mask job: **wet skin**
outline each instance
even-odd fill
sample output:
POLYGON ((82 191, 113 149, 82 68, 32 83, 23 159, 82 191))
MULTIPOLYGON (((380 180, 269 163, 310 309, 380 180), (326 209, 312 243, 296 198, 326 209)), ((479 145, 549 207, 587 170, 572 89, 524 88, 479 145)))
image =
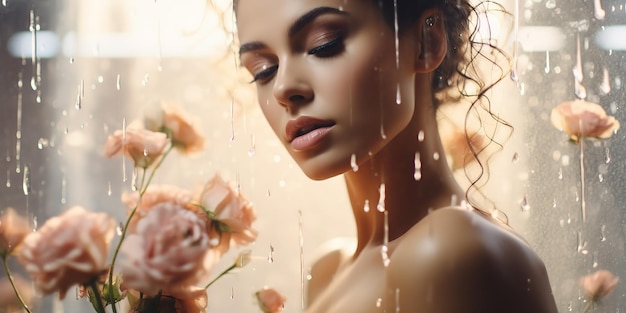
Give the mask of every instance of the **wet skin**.
POLYGON ((542 262, 528 246, 508 229, 466 208, 449 208, 451 198, 462 200, 465 195, 452 176, 443 156, 432 98, 431 77, 447 51, 445 30, 440 22, 425 28, 427 16, 437 16, 439 22, 443 18, 436 9, 424 12, 414 26, 399 36, 396 51, 396 33, 383 19, 372 0, 240 0, 236 9, 241 49, 241 61, 255 79, 260 107, 273 130, 305 174, 316 180, 344 174, 357 227, 357 243, 352 255, 340 262, 332 259, 341 253, 341 249, 331 252, 314 266, 309 289, 309 312, 396 312, 453 313, 556 312, 546 272, 542 262), (384 205, 388 217, 374 209, 366 213, 362 208, 367 201, 374 208, 379 201, 382 184, 385 190, 384 205), (421 180, 413 178, 416 152, 422 156, 421 180), (389 266, 384 265, 380 250, 384 246, 388 247, 389 266), (352 172, 351 161, 355 157, 360 169, 352 172), (423 141, 417 140, 419 132, 426 134, 423 141))

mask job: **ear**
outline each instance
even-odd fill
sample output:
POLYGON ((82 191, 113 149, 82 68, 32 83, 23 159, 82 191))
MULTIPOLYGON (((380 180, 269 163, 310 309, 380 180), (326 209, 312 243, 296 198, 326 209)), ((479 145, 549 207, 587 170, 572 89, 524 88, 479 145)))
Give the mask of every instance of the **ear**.
POLYGON ((443 61, 447 53, 447 36, 444 23, 443 16, 438 9, 429 9, 424 12, 414 27, 414 35, 416 39, 415 50, 415 71, 418 73, 426 73, 433 72, 443 61))

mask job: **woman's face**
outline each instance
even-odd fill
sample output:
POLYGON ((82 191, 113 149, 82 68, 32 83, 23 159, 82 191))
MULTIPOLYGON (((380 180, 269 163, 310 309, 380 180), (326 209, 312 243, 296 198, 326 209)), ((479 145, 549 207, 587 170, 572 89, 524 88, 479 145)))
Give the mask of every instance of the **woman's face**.
POLYGON ((353 157, 360 163, 378 152, 408 124, 414 111, 414 41, 404 36, 399 38, 397 59, 395 30, 389 27, 371 0, 240 0, 236 9, 239 35, 241 44, 240 53, 242 65, 246 67, 255 79, 259 102, 265 116, 274 131, 306 175, 314 179, 323 179, 349 171, 353 157))

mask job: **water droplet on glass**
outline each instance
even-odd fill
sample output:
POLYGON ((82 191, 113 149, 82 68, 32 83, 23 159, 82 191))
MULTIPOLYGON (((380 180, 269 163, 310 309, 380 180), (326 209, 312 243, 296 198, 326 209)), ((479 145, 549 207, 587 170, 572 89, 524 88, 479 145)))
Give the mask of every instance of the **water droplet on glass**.
POLYGON ((251 135, 251 146, 249 150, 248 151, 248 156, 250 157, 254 156, 256 147, 255 143, 255 139, 254 135, 251 135))
POLYGON ((76 98, 75 105, 75 109, 80 110, 81 110, 82 106, 82 98, 80 94, 81 93, 79 93, 76 98))
POLYGON ((31 192, 31 186, 30 175, 30 171, 28 166, 24 166, 23 179, 23 185, 22 183, 23 191, 24 195, 28 196, 31 192))
POLYGON ((440 154, 437 152, 436 151, 433 155, 433 159, 436 161, 440 159, 440 154))
POLYGON ((8 168, 7 170, 6 182, 5 186, 8 188, 12 187, 11 186, 11 172, 8 168))
POLYGON ((124 229, 124 224, 121 222, 117 225, 116 229, 116 233, 118 236, 122 236, 124 229))
POLYGON ((611 92, 610 77, 608 69, 605 66, 603 69, 603 76, 602 81, 600 84, 599 89, 601 93, 601 94, 606 95, 610 93, 611 92))
POLYGON ((110 196, 112 195, 112 188, 110 180, 108 183, 107 190, 107 195, 110 196))
POLYGON ((602 225, 600 230, 601 234, 601 242, 605 242, 607 240, 606 237, 606 225, 602 225))
POLYGON ((516 153, 514 153, 512 158, 512 162, 515 163, 519 160, 519 155, 516 151, 516 153))
POLYGON ((379 201, 377 205, 377 210, 380 212, 384 212, 385 210, 385 195, 386 197, 385 185, 386 184, 382 183, 379 188, 379 201))
POLYGON ((396 96, 396 104, 401 104, 401 96, 400 87, 398 83, 397 87, 396 96))
POLYGON ((546 51, 546 62, 545 66, 544 71, 546 74, 550 73, 550 55, 549 51, 546 51))
POLYGON ((603 9, 601 4, 601 0, 594 0, 594 17, 599 20, 603 20, 605 18, 606 14, 605 10, 603 9))
POLYGON ((36 91, 37 89, 37 85, 36 78, 33 76, 31 79, 30 85, 33 91, 36 91))
POLYGON ((381 299, 380 297, 376 299, 376 307, 379 308, 382 306, 382 297, 381 299))
POLYGON ((42 149, 49 146, 49 141, 47 139, 43 138, 39 138, 37 142, 37 146, 39 150, 43 150, 42 149))
POLYGON ((592 267, 595 268, 597 268, 599 264, 598 263, 598 253, 597 251, 593 253, 592 263, 592 267))
POLYGON ((425 137, 425 134, 423 130, 420 130, 418 134, 418 140, 419 142, 423 142, 425 137))
POLYGON ((380 135, 383 140, 387 139, 387 137, 384 131, 384 128, 382 124, 381 123, 380 131, 380 135))
POLYGON ((2 0, 2 5, 5 7, 7 7, 7 0, 2 0))
POLYGON ((61 184, 61 203, 64 204, 66 203, 66 196, 67 188, 67 184, 65 176, 63 176, 61 184))
POLYGON ((583 234, 579 231, 577 235, 577 252, 578 252, 585 255, 589 253, 588 252, 586 249, 587 242, 583 240, 582 235, 583 234))
POLYGON ((520 205, 522 212, 529 212, 530 208, 529 202, 528 201, 527 196, 524 196, 520 205))
POLYGON ((604 181, 604 177, 603 174, 599 174, 598 177, 599 182, 603 182, 604 181))
POLYGON ((608 147, 606 147, 605 150, 606 157, 605 158, 605 163, 608 164, 611 162, 610 152, 608 147))
POLYGON ((116 81, 116 90, 118 90, 118 92, 121 88, 121 79, 120 74, 117 74, 116 81))
POLYGON ((32 223, 33 227, 32 230, 34 232, 36 232, 38 228, 38 221, 37 216, 34 216, 33 219, 33 225, 32 223))
POLYGON ((561 180, 563 179, 563 172, 562 168, 559 168, 558 175, 558 179, 561 180))
POLYGON ((418 152, 415 153, 414 164, 414 179, 417 181, 421 180, 422 177, 421 168, 422 167, 420 153, 418 152))
POLYGON ((548 9, 552 9, 556 8, 556 1, 554 0, 547 0, 545 4, 545 7, 548 9))
POLYGON ((365 200, 364 207, 364 212, 369 212, 370 210, 369 200, 365 200))
POLYGON ((274 248, 271 244, 270 246, 269 253, 267 258, 268 262, 269 263, 273 263, 274 261, 273 252, 274 254, 274 248))
POLYGON ((72 57, 69 58, 69 63, 72 64, 75 62, 75 59, 72 57))
POLYGON ((353 171, 356 172, 359 170, 359 166, 358 166, 356 158, 356 154, 352 154, 350 164, 353 171))

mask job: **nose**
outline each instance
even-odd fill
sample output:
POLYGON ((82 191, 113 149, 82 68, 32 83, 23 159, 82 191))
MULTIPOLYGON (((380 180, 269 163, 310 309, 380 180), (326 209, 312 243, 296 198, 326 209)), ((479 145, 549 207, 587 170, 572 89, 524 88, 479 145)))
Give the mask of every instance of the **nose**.
POLYGON ((298 68, 297 64, 285 62, 283 62, 279 67, 274 86, 273 91, 274 96, 278 103, 288 109, 292 109, 298 106, 301 106, 311 102, 314 96, 313 90, 307 78, 306 73, 303 69, 298 68))

